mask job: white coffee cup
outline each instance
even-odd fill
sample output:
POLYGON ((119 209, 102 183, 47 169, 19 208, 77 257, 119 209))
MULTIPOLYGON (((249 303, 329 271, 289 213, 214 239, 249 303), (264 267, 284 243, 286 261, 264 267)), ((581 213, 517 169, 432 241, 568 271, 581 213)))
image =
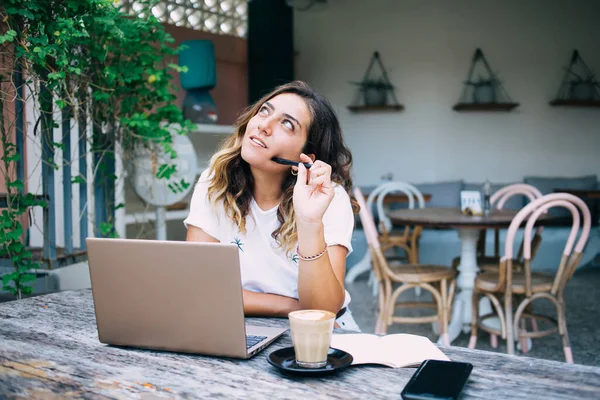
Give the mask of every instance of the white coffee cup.
POLYGON ((319 368, 327 365, 327 356, 330 346, 331 338, 336 316, 334 313, 322 310, 300 310, 289 313, 289 319, 296 360, 297 365, 304 368, 319 368))

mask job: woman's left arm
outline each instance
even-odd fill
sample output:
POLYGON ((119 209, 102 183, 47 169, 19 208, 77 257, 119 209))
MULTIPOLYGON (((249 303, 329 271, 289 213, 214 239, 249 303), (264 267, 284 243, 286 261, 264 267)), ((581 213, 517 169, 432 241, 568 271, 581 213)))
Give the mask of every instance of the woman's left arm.
MULTIPOLYGON (((334 191, 331 181, 331 166, 321 161, 315 161, 311 169, 307 170, 301 163, 299 167, 297 181, 294 191, 294 206, 298 236, 299 269, 298 278, 298 290, 300 309, 321 309, 337 313, 343 305, 345 297, 344 282, 346 254, 348 250, 343 246, 326 246, 323 217, 334 196, 334 191), (320 254, 327 250, 322 256, 313 260, 303 260, 302 258, 311 257, 320 254)), ((310 158, 304 154, 300 156, 303 162, 312 162, 310 158)))
MULTIPOLYGON (((317 309, 326 310, 337 313, 343 305, 345 297, 344 280, 347 250, 344 246, 335 245, 327 248, 327 252, 321 257, 311 261, 299 259, 298 288, 299 301, 301 309, 317 309)), ((317 226, 297 223, 299 247, 298 254, 305 257, 319 254, 327 246, 324 237, 324 228, 322 223, 317 226)))

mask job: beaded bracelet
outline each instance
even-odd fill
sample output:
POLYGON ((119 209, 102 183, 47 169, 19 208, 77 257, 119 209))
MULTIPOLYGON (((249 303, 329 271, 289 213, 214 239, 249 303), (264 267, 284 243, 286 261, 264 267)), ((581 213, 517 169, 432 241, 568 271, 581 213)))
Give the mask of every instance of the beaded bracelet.
POLYGON ((298 244, 296 247, 296 253, 297 253, 300 260, 307 261, 312 261, 317 259, 321 257, 327 252, 328 248, 328 246, 326 245, 323 251, 316 255, 305 257, 300 254, 298 244))

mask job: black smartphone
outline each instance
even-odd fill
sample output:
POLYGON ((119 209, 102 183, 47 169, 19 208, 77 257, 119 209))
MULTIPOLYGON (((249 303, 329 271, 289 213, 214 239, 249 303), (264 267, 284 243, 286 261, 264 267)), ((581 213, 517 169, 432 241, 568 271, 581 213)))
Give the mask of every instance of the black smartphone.
POLYGON ((472 370, 473 365, 469 363, 447 361, 429 360, 425 360, 419 367, 401 393, 402 399, 407 400, 458 399, 459 396, 472 370))

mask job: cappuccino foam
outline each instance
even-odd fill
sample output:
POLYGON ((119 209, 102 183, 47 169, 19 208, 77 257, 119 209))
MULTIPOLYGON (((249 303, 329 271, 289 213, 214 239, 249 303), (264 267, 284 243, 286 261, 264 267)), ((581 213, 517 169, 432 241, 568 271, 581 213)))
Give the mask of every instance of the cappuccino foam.
POLYGON ((315 321, 319 321, 326 320, 332 318, 332 313, 324 311, 314 310, 304 310, 306 311, 301 311, 294 313, 293 317, 299 319, 308 321, 310 320, 315 321))

